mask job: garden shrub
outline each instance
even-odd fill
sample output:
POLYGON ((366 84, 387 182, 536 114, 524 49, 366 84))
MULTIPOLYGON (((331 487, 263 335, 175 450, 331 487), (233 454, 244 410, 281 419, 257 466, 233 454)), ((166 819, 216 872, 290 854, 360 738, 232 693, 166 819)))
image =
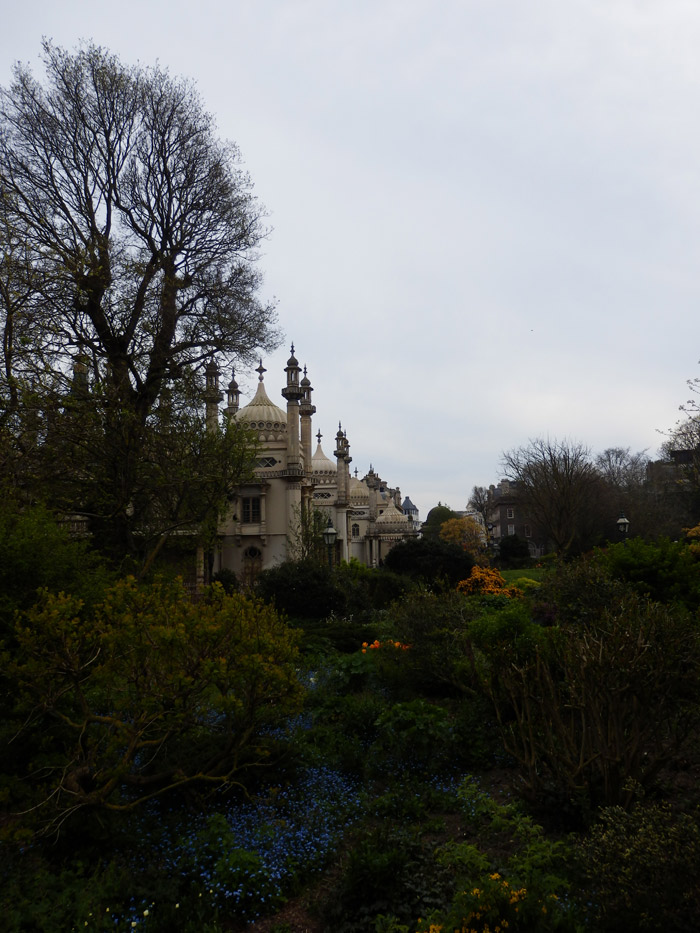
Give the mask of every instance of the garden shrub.
POLYGON ((407 769, 423 768, 438 769, 452 758, 452 747, 453 729, 449 712, 442 707, 419 698, 405 703, 397 703, 385 709, 376 720, 377 736, 373 750, 373 757, 386 759, 396 769, 407 769))
POLYGON ((439 590, 455 586, 458 581, 466 577, 474 564, 474 558, 459 546, 439 539, 421 538, 404 540, 393 546, 384 560, 385 567, 396 573, 404 575, 433 589, 439 590))
POLYGON ((405 691, 412 696, 417 692, 425 695, 456 694, 470 693, 473 689, 470 679, 471 675, 467 661, 467 633, 469 621, 479 609, 454 590, 439 594, 424 590, 418 590, 399 603, 393 604, 386 618, 399 642, 410 645, 410 650, 401 658, 405 691))
POLYGON ((458 792, 477 842, 449 842, 436 853, 439 862, 449 868, 454 880, 455 892, 449 906, 433 913, 417 927, 418 933, 451 933, 454 929, 490 933, 498 929, 508 933, 548 933, 552 931, 575 931, 578 927, 576 915, 568 901, 570 882, 565 874, 571 851, 562 841, 549 841, 541 828, 512 803, 500 803, 481 790, 475 779, 466 778, 458 792))
POLYGON ((662 539, 650 543, 640 538, 635 538, 623 543, 617 543, 595 552, 595 562, 615 579, 621 580, 641 595, 658 602, 675 603, 692 611, 700 609, 700 560, 696 545, 662 539))
POLYGON ((285 614, 294 620, 318 620, 325 619, 334 613, 343 615, 346 605, 346 595, 336 580, 330 567, 321 562, 310 560, 288 561, 260 572, 255 584, 255 592, 262 599, 273 604, 278 611, 285 614))
POLYGON ((432 858, 432 846, 421 844, 420 833, 385 821, 382 825, 368 829, 356 839, 344 862, 343 873, 337 886, 331 891, 322 908, 322 917, 326 928, 334 933, 373 933, 388 914, 396 921, 407 922, 446 900, 449 890, 448 873, 432 858))
POLYGON ((676 813, 666 804, 640 801, 629 813, 617 806, 603 809, 597 822, 575 848, 577 864, 584 880, 586 896, 591 899, 593 920, 596 929, 604 933, 626 933, 628 929, 688 932, 697 930, 700 913, 700 880, 697 869, 700 858, 700 813, 676 813))
POLYGON ((206 600, 191 602, 178 581, 160 581, 139 587, 130 577, 107 590, 102 602, 88 610, 73 596, 45 594, 43 600, 16 621, 15 634, 16 650, 6 660, 6 672, 15 703, 10 726, 16 729, 22 756, 11 763, 13 803, 31 811, 38 829, 56 831, 68 817, 75 818, 82 811, 130 809, 157 795, 179 788, 222 785, 243 780, 269 761, 271 743, 265 734, 300 708, 303 692, 296 675, 297 651, 294 635, 269 606, 238 594, 227 596, 219 585, 212 587, 206 600))
POLYGON ((514 585, 507 585, 505 580, 501 573, 495 569, 476 565, 472 569, 469 577, 457 583, 457 591, 467 596, 476 595, 500 595, 510 598, 517 598, 523 594, 514 585))
POLYGON ((698 723, 700 708, 700 630, 687 614, 645 601, 605 582, 606 595, 618 597, 604 608, 596 604, 600 594, 581 600, 574 610, 578 623, 545 627, 530 623, 517 603, 495 617, 476 620, 470 628, 476 672, 494 705, 506 751, 518 762, 524 783, 535 797, 553 794, 561 814, 570 805, 584 815, 600 805, 629 805, 631 798, 625 787, 628 777, 649 788, 666 762, 681 750, 698 723))
POLYGON ((515 534, 500 538, 499 544, 499 558, 501 565, 505 568, 521 568, 529 566, 532 561, 527 540, 515 534))

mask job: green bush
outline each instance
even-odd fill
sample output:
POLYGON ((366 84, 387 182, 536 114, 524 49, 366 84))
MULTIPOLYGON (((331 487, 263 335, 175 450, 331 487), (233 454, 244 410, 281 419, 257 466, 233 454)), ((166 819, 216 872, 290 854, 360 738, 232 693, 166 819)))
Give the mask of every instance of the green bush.
POLYGON ((453 758, 452 749, 453 728, 450 715, 446 709, 420 698, 404 703, 397 703, 383 711, 376 720, 377 736, 373 757, 388 759, 394 768, 423 768, 438 769, 453 758))
POLYGON ((591 900, 594 928, 604 933, 627 933, 630 929, 686 932, 697 931, 700 914, 700 880, 697 869, 700 858, 700 814, 675 813, 668 805, 640 801, 629 813, 618 807, 603 809, 597 822, 575 848, 577 864, 585 883, 584 895, 591 900))
POLYGON ((655 542, 647 542, 640 538, 635 538, 623 543, 617 543, 595 553, 595 562, 614 578, 623 581, 641 595, 658 602, 675 603, 693 611, 700 609, 700 561, 695 547, 684 543, 661 539, 655 542))
POLYGON ((387 622, 400 642, 411 646, 402 659, 406 689, 414 696, 416 692, 430 695, 471 693, 473 689, 467 655, 467 633, 469 623, 478 610, 472 602, 454 591, 439 594, 424 590, 417 590, 399 603, 394 604, 387 614, 387 622))
POLYGON ((434 589, 443 589, 453 587, 461 580, 469 576, 474 560, 472 556, 458 545, 438 539, 421 538, 405 540, 395 545, 389 552, 384 561, 385 567, 391 571, 407 576, 416 581, 420 581, 434 589))
POLYGON ((326 564, 310 560, 303 561, 286 561, 272 568, 262 571, 256 580, 255 589, 257 596, 273 604, 277 610, 296 620, 318 620, 325 619, 334 613, 341 614, 346 610, 346 595, 338 584, 331 569, 326 564))
POLYGON ((453 841, 446 844, 436 853, 438 861, 449 870, 454 880, 455 893, 449 906, 433 913, 418 927, 419 931, 464 929, 478 932, 499 929, 513 933, 549 933, 553 931, 574 931, 579 929, 576 914, 567 899, 571 884, 565 873, 572 854, 564 842, 548 840, 541 828, 513 804, 502 804, 483 792, 475 780, 467 777, 458 791, 470 825, 470 832, 479 842, 453 841))
POLYGON ((448 873, 432 858, 432 847, 421 843, 420 836, 417 832, 385 822, 381 826, 369 829, 358 837, 343 863, 343 873, 337 886, 332 889, 322 908, 322 918, 327 929, 337 933, 373 933, 378 929, 396 929, 396 922, 409 922, 448 898, 449 884, 448 873), (386 926, 391 915, 392 925, 386 926))
MULTIPOLYGON (((629 804, 632 800, 625 788, 628 777, 647 788, 653 785, 663 765, 684 747, 700 719, 700 632, 694 620, 681 610, 646 602, 603 575, 600 591, 579 593, 572 585, 572 602, 561 609, 562 624, 546 626, 531 623, 518 602, 497 615, 479 618, 470 626, 476 672, 494 705, 506 751, 518 762, 525 787, 540 801, 550 794, 556 803, 556 812, 563 815, 568 807, 584 817, 600 805, 629 804)), ((571 586, 573 578, 590 580, 588 569, 584 574, 569 573, 564 580, 571 586)))

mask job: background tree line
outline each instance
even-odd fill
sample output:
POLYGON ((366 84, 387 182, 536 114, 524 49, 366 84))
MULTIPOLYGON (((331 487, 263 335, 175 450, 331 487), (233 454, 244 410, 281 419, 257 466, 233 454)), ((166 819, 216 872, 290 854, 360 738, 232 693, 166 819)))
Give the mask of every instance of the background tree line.
MULTIPOLYGON (((628 448, 609 448, 597 455, 582 443, 566 439, 536 438, 524 446, 506 451, 502 457, 502 476, 511 483, 520 521, 531 525, 534 540, 559 556, 572 557, 620 537, 616 522, 623 512, 630 521, 632 534, 651 540, 666 536, 676 538, 695 524, 698 487, 691 460, 674 466, 672 462, 661 463, 663 474, 650 469, 651 461, 644 451, 634 453, 628 448)), ((498 489, 474 486, 468 503, 481 517, 486 527, 492 519, 498 499, 498 489)), ((687 424, 682 432, 675 432, 662 450, 670 462, 670 450, 681 441, 688 442, 687 424)))

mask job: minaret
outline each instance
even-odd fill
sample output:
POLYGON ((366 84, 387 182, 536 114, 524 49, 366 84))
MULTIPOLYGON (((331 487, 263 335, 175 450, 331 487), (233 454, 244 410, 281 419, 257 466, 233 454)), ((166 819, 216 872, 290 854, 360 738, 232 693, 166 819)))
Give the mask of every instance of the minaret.
POLYGON ((336 438, 336 448, 334 452, 337 460, 337 496, 335 509, 336 513, 336 525, 341 559, 349 560, 348 545, 348 511, 349 489, 349 466, 352 460, 349 454, 350 447, 346 434, 342 429, 340 422, 336 438))
POLYGON ((311 421, 312 415, 316 412, 316 408, 312 403, 311 399, 312 387, 307 375, 306 365, 304 368, 304 375, 300 384, 303 392, 299 409, 301 418, 301 448, 304 461, 305 472, 310 476, 312 472, 312 425, 311 421))
POLYGON ((337 459, 337 504, 340 506, 346 506, 348 501, 349 489, 349 464, 353 461, 349 454, 350 447, 345 433, 342 429, 342 425, 339 422, 339 427, 336 437, 336 448, 334 452, 337 459))
POLYGON ((377 502, 378 498, 377 493, 379 489, 381 481, 379 477, 374 471, 370 463, 370 468, 368 473, 364 479, 369 490, 369 518, 370 522, 376 521, 377 515, 377 502))
POLYGON ((287 461, 287 469, 301 473, 299 403, 304 394, 304 390, 300 384, 299 375, 301 371, 297 360, 294 355, 294 345, 292 344, 290 357, 285 370, 287 377, 287 383, 281 394, 287 401, 288 456, 287 461))
POLYGON ((219 389, 219 373, 218 366, 214 360, 207 364, 205 371, 206 377, 206 388, 204 396, 206 404, 206 430, 211 433, 218 431, 218 406, 223 398, 223 394, 219 389))
POLYGON ((228 421, 232 421, 240 406, 240 393, 238 385, 235 379, 235 370, 232 370, 232 378, 228 385, 227 394, 227 405, 223 412, 228 421))

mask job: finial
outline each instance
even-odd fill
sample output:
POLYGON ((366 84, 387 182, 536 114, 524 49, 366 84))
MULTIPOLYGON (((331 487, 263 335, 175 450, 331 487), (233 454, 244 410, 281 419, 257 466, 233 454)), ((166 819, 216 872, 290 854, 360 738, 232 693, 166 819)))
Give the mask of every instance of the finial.
POLYGON ((291 348, 291 353, 293 357, 295 351, 294 344, 292 341, 291 348))
POLYGON ((322 434, 319 429, 316 436, 317 437, 318 443, 320 446, 322 435, 322 434))
POLYGON ((303 371, 305 378, 307 375, 307 367, 308 366, 304 365, 303 371))
POLYGON ((358 472, 358 468, 356 467, 354 471, 354 475, 357 480, 358 472))
POLYGON ((259 381, 263 383, 263 375, 267 370, 263 367, 262 363, 262 359, 260 359, 260 363, 258 368, 256 370, 259 374, 259 381))

